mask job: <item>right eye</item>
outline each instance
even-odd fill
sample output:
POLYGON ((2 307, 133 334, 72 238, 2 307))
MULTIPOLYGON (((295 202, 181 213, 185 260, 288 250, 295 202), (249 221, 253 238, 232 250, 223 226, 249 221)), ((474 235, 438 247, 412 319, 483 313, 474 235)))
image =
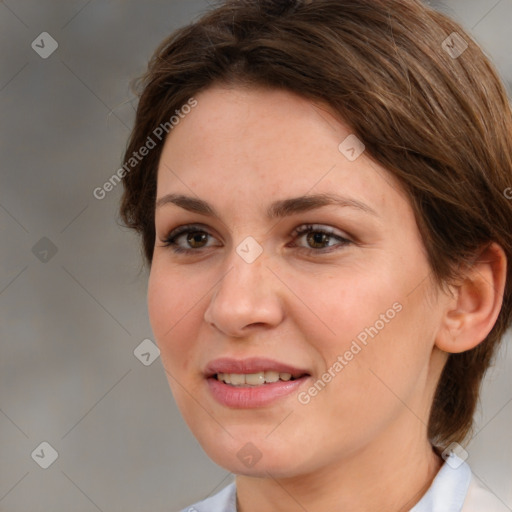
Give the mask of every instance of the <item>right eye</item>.
POLYGON ((197 252, 201 249, 209 247, 203 244, 208 241, 208 237, 212 235, 203 229, 202 226, 196 225, 184 225, 173 230, 167 235, 163 241, 163 247, 169 247, 176 253, 182 254, 187 253, 197 252), (188 247, 184 247, 177 242, 181 239, 184 239, 188 247))

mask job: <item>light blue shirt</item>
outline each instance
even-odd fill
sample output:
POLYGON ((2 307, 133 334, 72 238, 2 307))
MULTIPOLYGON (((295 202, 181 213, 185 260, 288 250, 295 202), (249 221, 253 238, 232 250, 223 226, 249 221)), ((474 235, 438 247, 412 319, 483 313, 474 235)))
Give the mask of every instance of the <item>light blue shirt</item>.
MULTIPOLYGON (((419 502, 409 512, 512 512, 509 508, 493 494, 484 488, 474 477, 468 464, 452 452, 443 465, 434 479, 430 487, 419 502)), ((236 501, 236 486, 234 481, 216 495, 182 510, 181 512, 237 512, 236 501)))

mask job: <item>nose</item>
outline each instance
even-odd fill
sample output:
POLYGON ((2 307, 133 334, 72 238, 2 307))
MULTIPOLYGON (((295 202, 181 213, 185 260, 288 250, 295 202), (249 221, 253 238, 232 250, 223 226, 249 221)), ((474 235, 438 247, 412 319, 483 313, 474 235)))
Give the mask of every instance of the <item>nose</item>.
POLYGON ((283 306, 282 283, 267 266, 268 260, 263 254, 255 261, 251 263, 246 262, 235 251, 229 262, 227 271, 214 289, 210 302, 204 314, 204 320, 209 324, 229 337, 246 337, 255 329, 265 327, 269 328, 277 326, 284 318, 283 306))

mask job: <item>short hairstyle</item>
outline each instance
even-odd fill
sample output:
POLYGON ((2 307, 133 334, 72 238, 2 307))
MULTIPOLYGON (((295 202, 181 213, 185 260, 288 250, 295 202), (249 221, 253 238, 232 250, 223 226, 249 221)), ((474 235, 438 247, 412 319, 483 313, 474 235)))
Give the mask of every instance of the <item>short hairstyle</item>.
MULTIPOLYGON (((387 169, 402 184, 410 200, 435 282, 443 286, 455 281, 485 246, 495 241, 504 249, 508 262, 512 261, 512 205, 506 196, 512 181, 512 115, 507 93, 493 65, 469 35, 456 22, 416 0, 314 0, 310 1, 226 0, 194 22, 175 31, 158 47, 138 85, 140 94, 135 123, 124 157, 126 163, 150 139, 157 145, 143 158, 136 160, 123 178, 124 190, 120 211, 123 223, 141 234, 145 260, 151 266, 155 237, 154 215, 158 164, 165 137, 154 137, 156 127, 169 126, 169 119, 195 95, 215 84, 267 87, 290 91, 310 100, 327 104, 365 145, 366 155, 387 169)), ((430 442, 439 452, 453 442, 463 443, 471 432, 482 378, 491 363, 498 343, 510 324, 512 312, 512 267, 509 263, 501 311, 489 335, 473 349, 449 355, 436 389, 427 429, 430 442)))

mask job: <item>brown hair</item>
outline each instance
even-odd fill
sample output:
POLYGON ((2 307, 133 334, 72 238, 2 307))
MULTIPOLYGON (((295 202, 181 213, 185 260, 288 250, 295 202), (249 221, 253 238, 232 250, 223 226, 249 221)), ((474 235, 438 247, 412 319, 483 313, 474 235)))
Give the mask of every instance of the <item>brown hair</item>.
MULTIPOLYGON (((436 282, 446 285, 490 241, 498 242, 512 262, 512 209, 503 192, 511 184, 512 156, 512 116, 507 94, 491 63, 471 37, 454 21, 415 0, 315 0, 311 1, 227 0, 195 22, 176 31, 158 47, 140 83, 142 88, 134 128, 124 157, 127 162, 165 122, 194 95, 216 83, 281 88, 329 105, 365 144, 367 154, 400 180, 410 199, 436 282)), ((497 346, 512 318, 512 265, 508 265, 506 284, 501 312, 488 337, 473 349, 462 353, 450 354, 438 384, 428 426, 429 441, 439 450, 454 442, 463 442, 471 431, 481 381, 497 346)), ((141 234, 146 261, 151 264, 155 239, 154 212, 157 167, 165 137, 123 177, 124 191, 120 212, 123 222, 141 234)))

